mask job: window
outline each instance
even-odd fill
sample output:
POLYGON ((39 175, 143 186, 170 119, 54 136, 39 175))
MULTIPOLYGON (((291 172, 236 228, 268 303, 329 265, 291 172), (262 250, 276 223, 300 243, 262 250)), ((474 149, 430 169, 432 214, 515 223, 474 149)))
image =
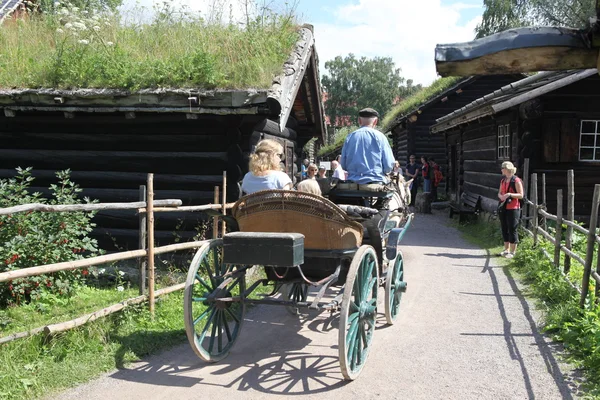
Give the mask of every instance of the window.
POLYGON ((498 125, 498 159, 505 160, 510 158, 510 127, 509 123, 504 125, 498 125))
POLYGON ((600 120, 582 120, 580 128, 579 157, 579 161, 600 161, 600 120))

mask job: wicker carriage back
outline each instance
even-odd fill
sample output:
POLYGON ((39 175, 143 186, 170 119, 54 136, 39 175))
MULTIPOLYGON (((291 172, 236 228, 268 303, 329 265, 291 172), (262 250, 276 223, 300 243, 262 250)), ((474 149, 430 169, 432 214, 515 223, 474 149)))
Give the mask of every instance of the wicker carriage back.
POLYGON ((340 208, 330 201, 320 196, 303 192, 279 190, 265 190, 248 195, 235 202, 232 212, 238 223, 241 231, 252 232, 294 232, 303 234, 305 238, 304 245, 305 249, 320 250, 338 250, 353 249, 361 246, 363 235, 363 226, 350 219, 340 208))

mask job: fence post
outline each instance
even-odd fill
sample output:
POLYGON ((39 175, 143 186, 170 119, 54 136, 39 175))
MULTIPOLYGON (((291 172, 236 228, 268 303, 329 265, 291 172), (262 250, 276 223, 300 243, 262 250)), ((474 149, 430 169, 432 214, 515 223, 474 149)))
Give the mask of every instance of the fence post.
MULTIPOLYGON (((524 189, 524 195, 526 199, 529 199, 529 158, 526 158, 524 161, 523 179, 524 189)), ((525 201, 525 208, 524 212, 525 222, 525 228, 529 227, 529 214, 530 207, 525 201)))
MULTIPOLYGON (((541 203, 544 207, 545 210, 547 210, 546 203, 547 205, 546 190, 546 177, 545 173, 542 173, 542 199, 541 203)), ((547 218, 543 216, 543 228, 547 233, 547 218)))
MULTIPOLYGON (((222 201, 222 211, 223 215, 226 215, 226 202, 227 182, 227 172, 223 170, 223 180, 222 201)), ((222 237, 224 237, 226 233, 226 223, 224 219, 223 219, 221 223, 222 225, 222 237)))
POLYGON ((153 203, 154 199, 153 178, 153 174, 149 172, 147 179, 147 202, 146 206, 147 218, 147 230, 148 244, 147 248, 148 268, 148 286, 149 306, 149 310, 152 316, 154 315, 155 298, 154 288, 155 284, 154 269, 155 265, 154 254, 154 218, 153 203))
MULTIPOLYGON (((144 251, 147 247, 147 213, 139 213, 139 249, 144 251)), ((147 258, 141 257, 138 259, 139 277, 139 294, 142 295, 145 293, 146 287, 146 272, 147 258)), ((147 201, 146 196, 146 185, 139 185, 139 200, 145 202, 147 201)))
MULTIPOLYGON (((567 220, 574 222, 574 200, 575 196, 574 187, 574 170, 570 169, 567 173, 568 186, 567 191, 567 220)), ((572 250, 572 242, 573 228, 568 225, 566 233, 565 245, 568 250, 572 250)), ((564 267, 564 273, 568 274, 570 270, 571 261, 571 257, 565 254, 564 267)))
POLYGON ((589 227, 587 242, 587 249, 586 254, 581 296, 580 303, 581 308, 585 307, 585 302, 589 289, 590 278, 594 252, 596 241, 596 235, 598 216, 598 208, 600 201, 600 184, 596 184, 593 197, 592 210, 589 227))
POLYGON ((563 192, 560 188, 557 192, 557 218, 555 234, 555 240, 554 263, 557 268, 560 268, 560 261, 562 232, 563 212, 562 213, 563 207, 563 192))
MULTIPOLYGON (((217 239, 219 234, 219 218, 215 216, 214 218, 213 216, 213 239, 217 239)), ((215 186, 214 189, 214 204, 218 204, 219 202, 219 186, 215 186)))
POLYGON ((534 246, 537 246, 538 228, 538 198, 537 177, 537 173, 531 174, 531 200, 533 203, 532 210, 533 208, 532 217, 532 227, 534 246))

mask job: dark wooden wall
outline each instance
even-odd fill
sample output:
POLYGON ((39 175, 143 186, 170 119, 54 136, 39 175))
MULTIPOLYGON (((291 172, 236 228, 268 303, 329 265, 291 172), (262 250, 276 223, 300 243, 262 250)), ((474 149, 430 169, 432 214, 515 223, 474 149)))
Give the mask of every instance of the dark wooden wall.
MULTIPOLYGON (((543 114, 543 119, 540 123, 535 149, 536 157, 532 157, 532 172, 537 172, 541 182, 541 174, 546 173, 547 189, 547 205, 551 213, 556 214, 556 193, 558 189, 562 189, 565 196, 567 187, 567 170, 573 169, 575 178, 575 213, 580 221, 588 221, 591 213, 591 207, 594 185, 600 183, 600 162, 579 161, 580 124, 582 119, 600 120, 600 76, 594 75, 590 77, 549 93, 540 98, 543 114)), ((563 204, 566 212, 566 196, 563 204)))
MULTIPOLYGON (((482 196, 482 206, 489 212, 495 211, 497 202, 497 194, 501 177, 501 165, 504 160, 499 160, 497 156, 497 130, 498 125, 510 124, 513 135, 513 144, 516 144, 515 135, 518 124, 517 116, 515 112, 510 111, 502 115, 498 115, 496 119, 489 118, 447 131, 447 143, 448 159, 452 158, 451 152, 454 146, 457 152, 456 157, 458 165, 451 169, 448 177, 450 198, 455 201, 463 192, 467 191, 482 196)), ((511 157, 518 152, 514 145, 511 149, 511 157)), ((517 174, 521 176, 523 171, 519 170, 517 174)))
MULTIPOLYGON (((155 199, 175 198, 183 200, 184 205, 212 203, 214 186, 221 184, 223 170, 228 172, 228 201, 236 200, 239 195, 237 183, 247 170, 247 155, 250 150, 250 138, 254 127, 265 116, 200 116, 196 120, 186 119, 185 114, 137 114, 136 119, 125 119, 123 114, 104 115, 81 113, 67 120, 62 113, 18 113, 15 118, 0 117, 0 179, 14 176, 16 167, 34 167, 33 190, 48 194, 48 186, 56 181, 54 175, 57 170, 71 169, 73 180, 83 188, 82 195, 104 202, 124 202, 139 201, 139 185, 146 184, 146 173, 155 173, 155 199)), ((100 212, 95 219, 98 229, 94 232, 104 249, 111 250, 113 237, 121 247, 132 248, 137 246, 138 218, 133 212, 119 211, 100 212)), ((178 234, 187 239, 193 236, 195 229, 203 218, 201 214, 196 215, 173 213, 165 213, 157 217, 157 241, 161 243, 172 242, 178 234)))

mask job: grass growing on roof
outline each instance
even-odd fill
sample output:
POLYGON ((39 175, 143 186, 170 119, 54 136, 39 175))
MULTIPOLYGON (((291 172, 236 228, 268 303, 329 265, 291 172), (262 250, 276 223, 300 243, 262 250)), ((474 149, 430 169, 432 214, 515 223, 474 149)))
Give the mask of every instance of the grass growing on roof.
POLYGON ((358 129, 358 126, 350 126, 348 127, 343 127, 338 129, 334 136, 334 139, 332 144, 327 145, 320 148, 317 154, 319 156, 323 156, 331 153, 339 149, 340 151, 346 138, 350 133, 358 129))
POLYGON ((385 132, 391 130, 394 120, 417 108, 421 105, 449 88, 459 82, 463 78, 457 77, 447 77, 438 79, 429 86, 402 101, 391 109, 384 117, 382 121, 382 131, 385 132))
POLYGON ((298 27, 292 14, 265 13, 250 20, 243 26, 214 19, 204 19, 200 15, 178 12, 166 6, 149 23, 135 23, 132 18, 117 13, 99 12, 93 15, 68 5, 58 7, 55 13, 33 14, 29 17, 8 21, 0 26, 0 87, 9 88, 21 87, 36 88, 44 87, 61 88, 116 88, 131 89, 169 87, 222 88, 269 88, 274 77, 282 72, 282 67, 298 39, 298 27))

